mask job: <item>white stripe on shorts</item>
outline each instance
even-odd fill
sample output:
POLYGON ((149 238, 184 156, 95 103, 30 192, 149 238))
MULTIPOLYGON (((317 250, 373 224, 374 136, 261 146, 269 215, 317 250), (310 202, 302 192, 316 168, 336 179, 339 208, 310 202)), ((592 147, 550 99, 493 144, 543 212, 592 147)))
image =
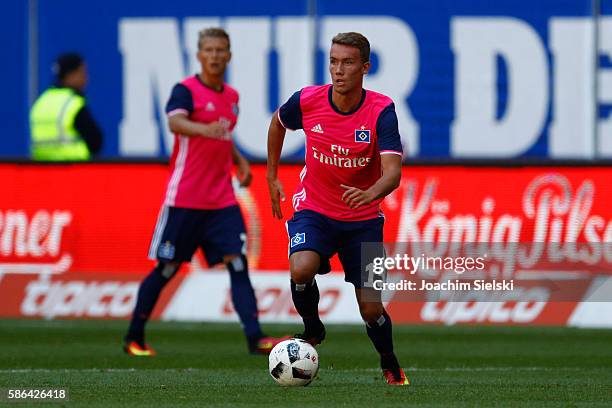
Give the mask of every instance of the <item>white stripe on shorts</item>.
POLYGON ((167 221, 169 210, 168 206, 163 205, 160 210, 152 239, 150 246, 148 255, 149 259, 156 260, 157 258, 157 250, 161 240, 167 221))

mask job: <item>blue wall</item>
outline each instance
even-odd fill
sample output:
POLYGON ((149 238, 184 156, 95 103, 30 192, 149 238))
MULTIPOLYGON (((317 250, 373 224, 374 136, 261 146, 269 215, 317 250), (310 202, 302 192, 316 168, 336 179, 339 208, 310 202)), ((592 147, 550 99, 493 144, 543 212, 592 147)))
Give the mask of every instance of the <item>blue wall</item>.
MULTIPOLYGON (((173 17, 182 25, 183 18, 194 16, 268 16, 307 16, 311 10, 318 19, 328 16, 352 15, 393 16, 402 20, 414 32, 418 45, 419 71, 417 81, 410 95, 395 104, 406 104, 419 127, 419 157, 451 157, 450 127, 456 113, 455 59, 451 44, 450 22, 455 16, 509 16, 523 21, 533 28, 546 48, 546 55, 549 65, 548 79, 552 78, 552 62, 548 31, 551 17, 587 17, 593 14, 590 0, 561 1, 555 0, 522 1, 512 0, 485 1, 479 0, 438 0, 425 2, 417 0, 376 2, 361 0, 347 2, 320 0, 310 11, 308 1, 283 1, 277 0, 222 2, 121 1, 117 0, 85 3, 81 0, 38 1, 38 80, 40 92, 52 83, 51 65, 57 54, 67 51, 80 51, 88 60, 91 82, 87 93, 92 110, 102 126, 106 136, 103 153, 106 157, 121 156, 119 127, 123 114, 124 94, 123 60, 119 48, 119 19, 173 17)), ((28 152, 27 132, 28 52, 27 20, 28 16, 27 2, 12 0, 1 3, 4 38, 15 38, 5 43, 5 52, 15 63, 5 65, 9 98, 3 98, 1 103, 2 133, 4 137, 0 138, 0 156, 25 156, 28 152)), ((518 155, 526 157, 550 157, 548 138, 552 111, 549 107, 541 133, 531 146, 518 155)), ((507 94, 507 70, 501 59, 498 64, 497 91, 497 116, 502 117, 505 113, 507 94)), ((327 82, 324 74, 325 50, 321 49, 315 61, 314 81, 327 82)), ((271 111, 279 104, 278 84, 271 79, 267 101, 271 111)), ((599 106, 599 116, 605 117, 610 113, 607 106, 599 106)), ((611 1, 601 4, 605 12, 612 12, 611 1)), ((162 146, 157 153, 160 157, 168 154, 168 147, 162 146)), ((277 74, 277 67, 271 63, 270 75, 273 79, 277 74)), ((378 69, 376 53, 373 58, 373 74, 378 69)), ((302 157, 303 149, 292 153, 293 158, 302 157)), ((610 66, 610 59, 602 58, 603 67, 610 66)), ((555 90, 550 79, 550 99, 555 90)), ((318 28, 314 32, 315 38, 321 34, 318 28)), ((142 46, 150 46, 144 38, 142 46)), ((588 134, 576 137, 594 137, 588 134)), ((249 107, 241 106, 242 112, 249 107)), ((252 137, 266 137, 259 134, 252 137)))
POLYGON ((4 97, 0 103, 0 127, 2 136, 0 138, 0 157, 5 156, 27 155, 29 150, 27 134, 28 98, 28 72, 27 68, 28 50, 28 2, 20 0, 5 0, 0 7, 0 36, 3 40, 2 51, 3 55, 1 72, 5 82, 3 87, 5 91, 4 97))

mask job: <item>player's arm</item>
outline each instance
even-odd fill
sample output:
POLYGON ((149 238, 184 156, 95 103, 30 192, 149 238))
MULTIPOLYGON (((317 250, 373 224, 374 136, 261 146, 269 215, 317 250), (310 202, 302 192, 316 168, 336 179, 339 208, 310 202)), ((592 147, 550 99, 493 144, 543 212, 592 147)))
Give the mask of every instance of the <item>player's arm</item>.
POLYGON ((218 122, 213 122, 206 124, 190 120, 186 114, 182 113, 177 113, 169 117, 169 125, 171 132, 190 137, 199 137, 222 138, 226 131, 225 128, 218 122))
POLYGON ((232 156, 234 164, 237 166, 237 174, 240 181, 240 187, 247 187, 251 184, 252 180, 252 174, 250 169, 250 165, 248 161, 241 153, 237 148, 235 144, 232 144, 232 156))
POLYGON ((193 103, 193 98, 189 89, 185 86, 181 84, 176 84, 172 90, 171 95, 166 105, 166 113, 168 117, 168 122, 171 132, 190 137, 196 137, 200 136, 204 137, 219 138, 225 134, 225 128, 218 122, 214 122, 206 124, 190 120, 189 115, 194 112, 193 103))
POLYGON ((286 132, 286 129, 294 130, 302 128, 302 117, 300 105, 300 90, 291 96, 288 101, 277 110, 272 117, 268 132, 268 142, 267 179, 272 207, 272 213, 275 218, 282 219, 282 214, 280 202, 285 200, 285 195, 281 184, 278 178, 278 170, 280 159, 282 149, 286 132))
POLYGON ((355 187, 344 185, 340 185, 346 189, 342 197, 343 200, 350 208, 355 209, 384 197, 389 194, 399 186, 401 178, 401 156, 393 154, 381 155, 382 176, 371 187, 366 190, 361 190, 355 187))
POLYGON ((402 154, 403 150, 398 128, 398 123, 393 104, 390 104, 381 114, 377 122, 378 148, 381 158, 382 176, 370 187, 366 190, 362 190, 352 186, 341 185, 345 190, 342 197, 343 201, 351 208, 358 208, 371 202, 385 197, 398 187, 401 179, 402 159, 402 154))
POLYGON ((278 179, 278 167, 280 162, 280 158, 286 132, 286 128, 283 126, 278 118, 278 111, 276 111, 271 120, 268 132, 268 137, 267 146, 268 150, 267 165, 267 179, 271 201, 273 218, 282 219, 282 213, 280 205, 280 200, 285 201, 285 195, 283 191, 282 185, 278 179))

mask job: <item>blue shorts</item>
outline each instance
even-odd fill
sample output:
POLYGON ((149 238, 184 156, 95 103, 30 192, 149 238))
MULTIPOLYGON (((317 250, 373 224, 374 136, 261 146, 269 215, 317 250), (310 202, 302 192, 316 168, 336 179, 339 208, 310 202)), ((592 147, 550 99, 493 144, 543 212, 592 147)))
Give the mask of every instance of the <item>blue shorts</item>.
POLYGON ((225 255, 246 254, 246 229, 239 206, 235 205, 224 208, 212 210, 204 210, 170 207, 163 207, 158 219, 149 252, 149 258, 162 261, 189 262, 197 248, 201 247, 209 265, 220 263, 225 255))
POLYGON ((293 217, 287 223, 287 230, 289 238, 289 255, 300 251, 309 250, 317 252, 321 258, 321 266, 318 274, 323 274, 330 271, 329 259, 337 252, 345 273, 345 281, 352 283, 355 287, 359 288, 363 287, 364 277, 363 265, 369 264, 368 260, 362 259, 362 243, 369 242, 382 243, 384 221, 383 217, 362 221, 338 221, 311 210, 303 210, 295 213, 293 217))

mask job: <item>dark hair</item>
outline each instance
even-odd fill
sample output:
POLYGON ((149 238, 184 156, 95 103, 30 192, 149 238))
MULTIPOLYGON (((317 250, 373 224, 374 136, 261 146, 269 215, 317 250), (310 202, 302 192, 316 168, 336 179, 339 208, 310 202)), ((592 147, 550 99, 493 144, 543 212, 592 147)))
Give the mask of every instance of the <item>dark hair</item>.
POLYGON ((66 53, 59 56, 56 60, 53 66, 53 71, 59 81, 63 80, 66 76, 72 72, 77 70, 83 65, 84 61, 83 57, 77 53, 66 53))
POLYGON ((332 40, 332 44, 337 44, 350 46, 358 48, 359 50, 362 63, 368 62, 370 59, 370 46, 369 42, 367 38, 361 34, 356 32, 338 33, 332 40))
POLYGON ((202 42, 205 37, 221 38, 225 38, 228 43, 228 51, 230 48, 230 38, 227 32, 222 28, 212 27, 214 28, 207 28, 199 31, 198 43, 198 49, 200 49, 202 42))

